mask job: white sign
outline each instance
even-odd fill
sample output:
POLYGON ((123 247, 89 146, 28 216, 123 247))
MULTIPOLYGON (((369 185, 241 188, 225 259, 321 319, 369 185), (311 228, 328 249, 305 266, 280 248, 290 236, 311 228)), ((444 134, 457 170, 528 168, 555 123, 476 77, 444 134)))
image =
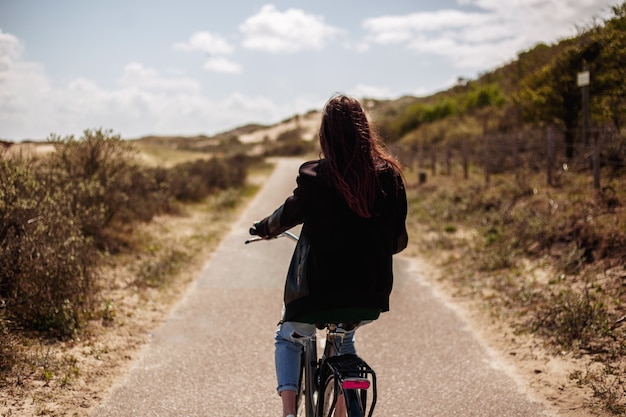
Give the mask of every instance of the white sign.
POLYGON ((579 72, 577 75, 577 85, 580 87, 586 86, 590 84, 590 72, 588 71, 582 71, 584 72, 579 72))

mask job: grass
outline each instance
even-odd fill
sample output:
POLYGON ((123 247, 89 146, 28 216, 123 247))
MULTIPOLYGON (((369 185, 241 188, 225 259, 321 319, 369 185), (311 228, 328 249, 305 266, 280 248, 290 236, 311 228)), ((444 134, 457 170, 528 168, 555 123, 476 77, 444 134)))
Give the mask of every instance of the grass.
MULTIPOLYGON (((409 226, 413 241, 412 255, 437 260, 442 272, 441 279, 452 285, 467 299, 489 307, 491 316, 508 323, 520 334, 531 334, 556 355, 567 353, 595 364, 594 370, 583 374, 572 375, 572 379, 594 393, 588 408, 619 414, 624 412, 626 405, 626 360, 626 332, 622 325, 626 316, 624 279, 626 275, 626 213, 621 203, 626 201, 626 188, 619 185, 620 178, 613 179, 610 198, 592 189, 589 175, 571 172, 562 177, 560 187, 547 187, 542 175, 526 172, 523 177, 506 174, 493 175, 487 188, 478 172, 465 181, 453 176, 436 176, 423 185, 412 184, 409 188, 409 226)), ((408 171, 407 178, 417 177, 416 173, 408 171)))
POLYGON ((169 168, 181 163, 207 158, 207 154, 202 152, 197 152, 172 148, 144 141, 134 141, 133 144, 139 151, 143 161, 144 161, 151 166, 159 166, 169 168))

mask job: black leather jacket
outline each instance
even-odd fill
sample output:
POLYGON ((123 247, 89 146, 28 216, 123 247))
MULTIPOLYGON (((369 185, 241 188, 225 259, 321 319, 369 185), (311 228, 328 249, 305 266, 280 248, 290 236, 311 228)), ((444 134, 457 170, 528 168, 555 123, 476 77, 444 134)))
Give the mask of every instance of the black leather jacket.
POLYGON ((375 204, 375 217, 364 219, 353 212, 329 184, 324 174, 325 160, 305 162, 300 168, 297 180, 297 187, 281 206, 257 224, 257 231, 261 236, 272 237, 299 224, 303 224, 299 240, 293 253, 286 280, 284 297, 285 307, 284 321, 297 321, 298 316, 316 311, 352 308, 389 310, 389 297, 393 284, 392 256, 405 248, 408 242, 406 227, 407 203, 405 189, 400 175, 391 168, 379 174, 379 182, 383 191, 378 193, 375 204))

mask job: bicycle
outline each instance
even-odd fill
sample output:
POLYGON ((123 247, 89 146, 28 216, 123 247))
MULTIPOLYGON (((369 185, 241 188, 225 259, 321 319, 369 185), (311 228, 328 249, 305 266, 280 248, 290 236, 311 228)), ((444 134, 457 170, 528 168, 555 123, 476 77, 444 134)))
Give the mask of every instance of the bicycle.
MULTIPOLYGON (((317 332, 307 339, 302 352, 299 391, 297 398, 297 417, 331 417, 337 407, 337 403, 341 397, 345 403, 347 417, 372 417, 377 398, 376 376, 374 371, 365 361, 355 354, 339 354, 345 334, 356 329, 362 323, 323 323, 315 326, 320 330, 326 329, 326 337, 322 356, 318 358, 317 347, 317 332), (371 390, 371 398, 367 395, 371 390)), ((295 241, 299 240, 297 236, 287 230, 275 237, 287 237, 295 241)), ((245 241, 246 244, 253 242, 265 240, 258 235, 245 241)))

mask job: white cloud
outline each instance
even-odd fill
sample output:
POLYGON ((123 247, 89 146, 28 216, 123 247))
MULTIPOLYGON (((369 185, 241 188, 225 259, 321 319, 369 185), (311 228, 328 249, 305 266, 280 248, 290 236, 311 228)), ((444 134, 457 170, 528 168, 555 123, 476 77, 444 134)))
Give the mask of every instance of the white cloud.
POLYGON ((310 14, 298 9, 289 9, 284 12, 280 12, 272 5, 264 5, 259 13, 249 18, 240 26, 240 30, 244 35, 242 45, 249 49, 275 53, 286 52, 296 52, 309 49, 321 49, 329 39, 339 33, 338 29, 324 23, 323 17, 310 14))
POLYGON ((75 78, 56 86, 52 84, 42 65, 22 60, 22 45, 16 37, 0 32, 0 138, 12 140, 32 139, 43 140, 53 133, 61 135, 81 135, 85 129, 98 128, 110 128, 128 139, 152 133, 189 135, 202 133, 211 134, 237 126, 244 120, 278 120, 288 113, 268 99, 248 96, 235 92, 222 99, 211 99, 203 91, 201 86, 196 80, 180 76, 167 76, 138 62, 129 63, 120 74, 115 88, 105 88, 85 77, 75 78))
POLYGON ((467 13, 456 10, 439 10, 439 11, 416 13, 400 16, 385 16, 367 19, 363 23, 363 27, 370 32, 368 39, 373 42, 383 44, 403 43, 411 40, 417 35, 425 33, 465 29, 469 27, 481 27, 488 23, 492 18, 488 15, 480 13, 467 13))
POLYGON ((209 54, 216 54, 220 55, 231 54, 234 48, 222 37, 205 31, 194 33, 187 42, 181 42, 174 44, 174 48, 180 50, 188 52, 197 51, 209 54))
POLYGON ((384 86, 375 86, 371 85, 358 84, 347 92, 352 96, 360 99, 365 98, 384 99, 392 97, 393 95, 392 91, 388 87, 384 86))
POLYGON ((241 66, 236 62, 223 56, 234 53, 234 48, 220 35, 213 34, 204 31, 194 33, 187 42, 174 44, 174 49, 190 52, 198 51, 207 54, 208 58, 205 61, 203 68, 210 71, 229 74, 238 74, 242 72, 241 66))
POLYGON ((200 92, 201 88, 200 84, 196 81, 188 78, 180 77, 162 77, 155 68, 146 68, 142 63, 134 62, 125 66, 122 76, 118 80, 118 84, 125 88, 129 88, 134 87, 148 91, 169 92, 177 93, 184 92, 195 94, 200 92))
POLYGON ((593 17, 593 15, 599 8, 604 10, 599 13, 605 17, 609 15, 609 6, 618 3, 618 0, 552 0, 548 1, 540 0, 512 0, 505 2, 494 0, 464 0, 464 4, 478 7, 485 10, 490 11, 509 20, 526 20, 529 27, 533 26, 535 22, 553 22, 551 31, 558 31, 564 28, 571 29, 571 26, 582 16, 593 17))
POLYGON ((22 61, 23 46, 18 38, 0 30, 0 138, 11 138, 14 132, 11 127, 15 125, 27 126, 32 123, 33 117, 40 117, 45 118, 43 111, 50 101, 49 94, 51 87, 42 64, 22 61))
POLYGON ((417 52, 428 53, 444 57, 457 67, 464 68, 485 69, 514 58, 521 51, 527 49, 540 42, 555 42, 562 38, 576 34, 576 25, 584 25, 592 20, 591 10, 597 10, 599 1, 607 7, 615 0, 555 0, 546 2, 541 0, 513 0, 505 2, 498 0, 459 0, 459 5, 472 6, 482 9, 477 12, 467 12, 459 10, 442 10, 431 12, 415 13, 402 16, 384 16, 368 19, 363 22, 363 28, 369 32, 366 41, 373 44, 386 45, 400 45, 417 52), (576 21, 581 16, 588 16, 587 21, 576 21))
POLYGON ((239 64, 224 57, 215 56, 217 57, 210 57, 205 61, 204 68, 211 71, 230 74, 238 74, 242 72, 242 68, 239 64))
POLYGON ((12 62, 18 59, 22 56, 23 50, 23 46, 20 42, 18 38, 11 34, 3 32, 0 28, 0 70, 3 70, 8 65, 12 62))

